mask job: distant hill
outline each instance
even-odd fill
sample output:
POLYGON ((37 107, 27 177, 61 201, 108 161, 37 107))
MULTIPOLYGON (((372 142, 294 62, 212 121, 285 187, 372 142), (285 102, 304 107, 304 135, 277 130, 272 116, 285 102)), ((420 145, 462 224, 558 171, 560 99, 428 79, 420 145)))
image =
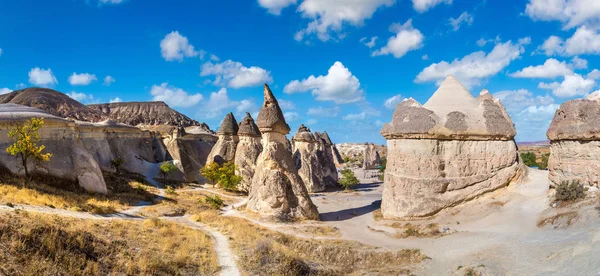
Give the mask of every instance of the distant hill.
POLYGON ((182 127, 199 126, 207 130, 211 130, 205 123, 201 123, 186 116, 169 107, 166 103, 158 101, 153 102, 126 102, 99 104, 88 105, 88 107, 101 113, 103 117, 122 123, 134 126, 145 126, 166 125, 182 127))
POLYGON ((41 109, 53 115, 60 117, 84 121, 96 122, 104 120, 102 114, 97 110, 92 109, 82 104, 68 96, 60 92, 51 89, 34 87, 15 91, 0 96, 0 103, 3 104, 10 103, 23 105, 41 109))

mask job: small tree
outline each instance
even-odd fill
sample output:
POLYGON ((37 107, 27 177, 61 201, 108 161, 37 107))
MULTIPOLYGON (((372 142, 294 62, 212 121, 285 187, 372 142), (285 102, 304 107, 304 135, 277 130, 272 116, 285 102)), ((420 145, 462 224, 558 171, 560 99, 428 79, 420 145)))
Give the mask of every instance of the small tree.
POLYGON ((228 162, 222 165, 219 169, 219 185, 223 188, 228 191, 237 191, 237 185, 241 182, 242 178, 241 176, 235 174, 236 168, 233 162, 228 162))
POLYGON ((218 163, 214 162, 200 169, 200 171, 201 175, 209 180, 213 186, 214 187, 219 179, 220 175, 219 173, 219 169, 220 167, 218 163))
POLYGON ((526 153, 521 153, 521 157, 525 165, 529 167, 536 166, 538 165, 536 161, 536 156, 534 153, 530 152, 524 152, 526 153))
POLYGON ((160 166, 160 173, 163 180, 166 180, 167 176, 172 172, 176 171, 177 169, 177 167, 173 164, 169 162, 163 162, 160 166))
POLYGON ((43 144, 38 146, 39 138, 38 130, 44 125, 44 118, 31 118, 30 120, 24 123, 19 123, 9 129, 8 136, 15 140, 15 143, 8 147, 6 150, 9 154, 21 159, 21 161, 27 181, 30 178, 28 164, 29 160, 48 162, 53 154, 49 153, 42 153, 46 147, 43 144))
POLYGON ((358 184, 359 184, 359 180, 355 177, 355 175, 353 171, 349 169, 344 169, 340 171, 342 176, 339 180, 338 183, 342 186, 347 190, 358 184))
POLYGON ((115 158, 117 159, 110 160, 110 164, 111 166, 117 173, 118 175, 121 171, 121 168, 124 162, 124 160, 120 157, 115 158))
POLYGON ((387 164, 387 159, 386 157, 382 157, 380 162, 381 164, 381 165, 379 169, 380 175, 379 174, 378 178, 380 181, 384 181, 384 177, 387 164))

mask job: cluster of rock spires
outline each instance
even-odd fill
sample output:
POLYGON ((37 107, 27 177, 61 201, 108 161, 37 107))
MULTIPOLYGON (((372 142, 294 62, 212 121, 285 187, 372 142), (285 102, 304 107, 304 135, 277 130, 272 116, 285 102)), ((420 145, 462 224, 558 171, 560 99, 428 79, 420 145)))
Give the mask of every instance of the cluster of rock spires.
POLYGON ((599 187, 600 179, 600 123, 600 93, 596 92, 584 99, 579 99, 568 101, 562 104, 556 112, 552 122, 547 132, 547 136, 550 141, 551 153, 548 164, 549 174, 549 179, 552 185, 557 185, 565 181, 577 181, 588 186, 592 186, 599 187))
POLYGON ((387 139, 387 164, 382 201, 382 213, 385 219, 420 217, 432 215, 445 208, 505 186, 518 177, 522 166, 517 157, 517 148, 513 139, 516 134, 514 126, 500 101, 494 98, 485 90, 475 99, 454 77, 449 76, 427 102, 423 106, 413 99, 408 99, 399 104, 396 108, 391 122, 384 125, 380 133, 387 139))

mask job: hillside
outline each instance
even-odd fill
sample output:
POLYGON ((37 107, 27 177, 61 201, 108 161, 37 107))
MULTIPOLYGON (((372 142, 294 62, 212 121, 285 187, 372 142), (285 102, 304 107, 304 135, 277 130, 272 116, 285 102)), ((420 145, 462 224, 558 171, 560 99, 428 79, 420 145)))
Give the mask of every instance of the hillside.
POLYGON ((74 119, 84 121, 96 122, 104 120, 103 119, 102 113, 97 110, 92 109, 84 105, 62 93, 51 89, 34 87, 15 91, 0 96, 0 103, 3 104, 10 103, 23 105, 41 109, 53 115, 60 117, 74 119))

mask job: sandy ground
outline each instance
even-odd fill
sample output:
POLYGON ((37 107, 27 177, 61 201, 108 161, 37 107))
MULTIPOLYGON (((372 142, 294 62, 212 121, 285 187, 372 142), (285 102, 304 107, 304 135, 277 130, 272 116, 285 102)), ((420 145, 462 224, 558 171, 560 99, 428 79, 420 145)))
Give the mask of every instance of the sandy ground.
MULTIPOLYGON (((321 214, 321 219, 324 223, 339 228, 343 239, 354 240, 366 244, 391 249, 418 248, 432 259, 423 263, 415 273, 419 275, 451 275, 461 266, 479 267, 491 275, 600 275, 600 212, 593 207, 598 205, 597 199, 588 199, 594 203, 578 207, 578 220, 566 229, 541 228, 537 227, 538 220, 542 217, 553 215, 562 210, 549 207, 547 171, 530 170, 526 179, 519 183, 443 212, 428 220, 409 222, 415 224, 438 223, 440 228, 447 227, 454 233, 436 238, 395 238, 385 233, 397 230, 385 226, 386 221, 375 221, 373 211, 379 208, 383 184, 379 183, 360 184, 353 192, 339 192, 315 194, 311 195, 321 214)), ((374 181, 361 179, 362 183, 374 181)), ((356 176, 363 175, 357 171, 356 176)))

